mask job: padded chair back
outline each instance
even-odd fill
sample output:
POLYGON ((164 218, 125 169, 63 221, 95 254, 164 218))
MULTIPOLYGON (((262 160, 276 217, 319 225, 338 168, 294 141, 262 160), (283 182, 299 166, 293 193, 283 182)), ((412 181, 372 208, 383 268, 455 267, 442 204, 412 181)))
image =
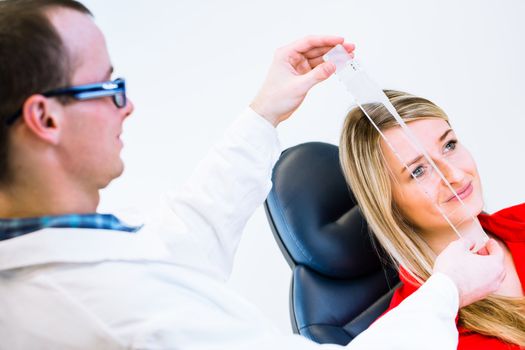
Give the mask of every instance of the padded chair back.
POLYGON ((339 163, 337 147, 326 143, 313 142, 299 145, 285 150, 276 165, 272 177, 273 187, 265 203, 266 213, 276 240, 292 270, 292 278, 290 290, 290 314, 294 331, 319 343, 347 344, 382 314, 389 304, 393 289, 399 281, 396 272, 385 260, 380 258, 368 232, 368 228, 354 197, 344 179, 339 163))

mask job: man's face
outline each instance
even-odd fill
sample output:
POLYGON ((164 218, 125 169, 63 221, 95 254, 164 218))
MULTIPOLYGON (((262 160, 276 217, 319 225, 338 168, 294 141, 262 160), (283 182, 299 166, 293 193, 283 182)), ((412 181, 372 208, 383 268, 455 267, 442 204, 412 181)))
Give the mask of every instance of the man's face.
MULTIPOLYGON (((94 188, 99 189, 108 185, 111 180, 119 176, 123 170, 123 163, 120 157, 120 153, 123 146, 120 136, 125 118, 133 112, 133 104, 128 100, 127 106, 121 109, 117 108, 110 96, 82 101, 76 101, 63 105, 62 110, 60 141, 58 148, 58 155, 64 171, 82 185, 90 189, 94 188)), ((79 85, 109 81, 113 70, 103 34, 90 17, 79 12, 67 9, 56 9, 49 13, 51 21, 60 34, 65 45, 68 49, 73 67, 72 85, 79 85)))

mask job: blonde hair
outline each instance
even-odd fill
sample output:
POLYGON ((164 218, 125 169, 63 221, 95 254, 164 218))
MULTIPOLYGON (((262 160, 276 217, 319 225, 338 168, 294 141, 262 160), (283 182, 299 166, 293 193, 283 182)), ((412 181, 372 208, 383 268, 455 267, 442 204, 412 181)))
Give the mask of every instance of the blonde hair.
MULTIPOLYGON (((345 120, 340 141, 340 161, 346 180, 355 196, 362 212, 372 232, 396 265, 404 268, 410 276, 421 284, 431 276, 433 265, 436 255, 410 222, 406 219, 393 199, 390 171, 380 148, 380 135, 359 108, 354 108, 348 114, 345 120)), ((525 298, 513 298, 491 295, 484 299, 460 309, 458 324, 469 330, 488 336, 496 337, 506 342, 525 347, 525 298)), ((441 119, 449 123, 448 117, 443 110, 429 100, 398 91, 386 90, 385 92, 403 120, 407 122, 428 118, 441 119)), ((398 125, 394 118, 381 106, 368 105, 367 112, 381 131, 398 125)))

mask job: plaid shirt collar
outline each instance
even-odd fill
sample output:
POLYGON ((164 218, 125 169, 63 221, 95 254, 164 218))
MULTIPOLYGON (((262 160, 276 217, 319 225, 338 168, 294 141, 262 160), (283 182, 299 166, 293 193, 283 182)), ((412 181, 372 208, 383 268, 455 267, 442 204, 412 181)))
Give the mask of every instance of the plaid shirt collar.
POLYGON ((120 221, 118 218, 110 214, 101 214, 96 213, 92 214, 74 214, 55 216, 47 216, 31 218, 0 219, 0 241, 9 239, 43 229, 48 228, 76 228, 99 229, 122 231, 132 233, 136 232, 143 226, 129 226, 120 221))

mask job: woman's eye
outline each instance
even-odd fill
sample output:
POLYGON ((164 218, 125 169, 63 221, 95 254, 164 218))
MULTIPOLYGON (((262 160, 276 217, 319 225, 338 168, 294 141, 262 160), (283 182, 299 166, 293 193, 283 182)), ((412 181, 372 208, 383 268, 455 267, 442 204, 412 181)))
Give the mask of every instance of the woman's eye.
POLYGON ((425 169, 424 167, 420 165, 411 172, 412 176, 412 177, 419 178, 424 175, 425 171, 425 169))
POLYGON ((447 151, 451 151, 456 149, 457 144, 457 140, 452 140, 448 142, 445 146, 445 150, 447 151))

